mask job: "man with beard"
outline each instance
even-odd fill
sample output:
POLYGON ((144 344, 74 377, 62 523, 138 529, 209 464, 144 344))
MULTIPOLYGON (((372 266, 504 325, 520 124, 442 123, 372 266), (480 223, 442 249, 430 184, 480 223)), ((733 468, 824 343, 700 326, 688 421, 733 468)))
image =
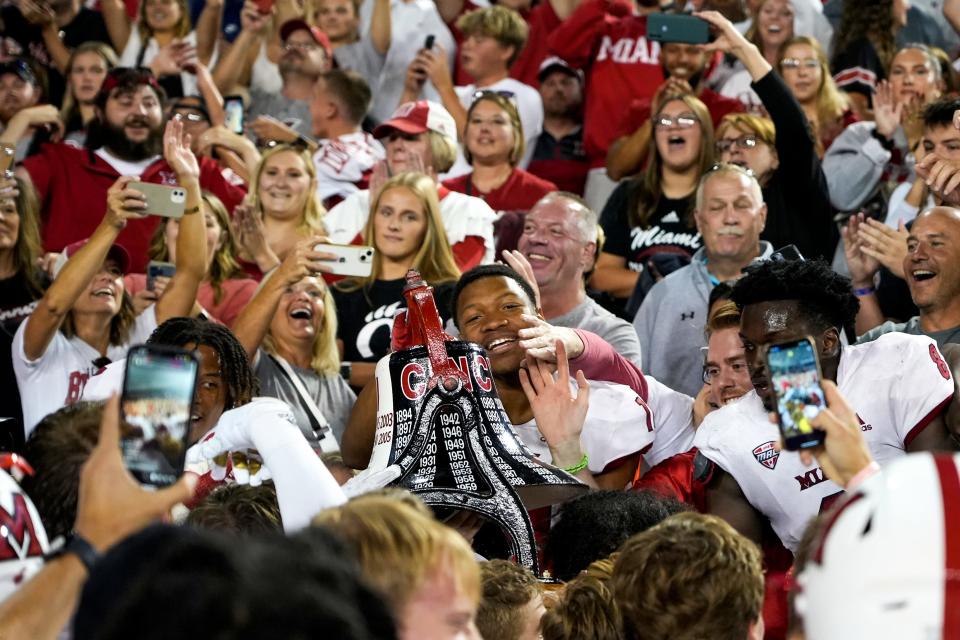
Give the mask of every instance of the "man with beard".
MULTIPOLYGON (((278 64, 283 86, 279 93, 272 93, 252 88, 249 92, 250 98, 247 110, 247 120, 253 122, 258 116, 267 115, 286 126, 257 126, 251 127, 259 137, 266 139, 279 139, 286 136, 291 129, 301 136, 307 137, 312 134, 310 107, 314 86, 321 74, 331 68, 332 50, 328 37, 319 29, 300 19, 292 19, 284 23, 280 30, 283 54, 278 64)), ((270 16, 259 13, 255 7, 246 7, 241 15, 242 32, 218 66, 215 76, 216 82, 221 91, 230 91, 238 84, 250 47, 261 47, 261 39, 269 25, 270 16)))
POLYGON ((700 46, 681 43, 663 43, 661 50, 661 65, 666 79, 660 86, 653 97, 633 100, 625 117, 621 121, 618 136, 613 142, 607 155, 607 171, 611 179, 618 180, 635 174, 641 169, 646 159, 646 152, 652 133, 651 114, 657 112, 660 101, 669 96, 679 94, 694 94, 709 108, 715 129, 726 114, 744 111, 744 105, 738 100, 726 97, 705 86, 703 79, 709 56, 700 46))
POLYGON ((31 59, 46 72, 48 79, 48 97, 51 104, 59 105, 63 99, 66 82, 60 70, 65 69, 72 49, 87 41, 98 41, 112 44, 119 50, 123 50, 110 37, 101 13, 86 7, 81 0, 22 0, 7 4, 0 9, 0 55, 7 57, 22 57, 31 59))
MULTIPOLYGON (((137 175, 141 181, 171 186, 176 185, 176 175, 161 155, 163 124, 161 103, 165 96, 151 72, 143 69, 115 68, 107 76, 95 100, 96 116, 89 126, 86 148, 80 149, 64 144, 44 144, 38 154, 27 159, 17 170, 17 174, 33 188, 41 201, 42 237, 45 250, 57 252, 73 242, 89 237, 102 219, 108 189, 119 176, 137 175)), ((116 241, 132 255, 131 271, 141 272, 145 270, 150 239, 160 220, 155 216, 128 222, 116 241)), ((244 191, 226 182, 216 162, 209 158, 199 158, 201 188, 215 194, 231 209, 243 199, 244 191)))
POLYGON ((770 420, 768 412, 776 409, 777 397, 766 369, 764 353, 766 346, 811 337, 815 341, 822 379, 833 381, 855 411, 869 451, 881 466, 916 451, 948 451, 954 449, 943 418, 955 388, 951 372, 931 337, 891 333, 865 345, 842 346, 840 334, 852 326, 859 305, 848 278, 835 273, 824 261, 770 261, 753 268, 735 285, 731 298, 742 311, 740 330, 745 355, 755 391, 708 414, 696 432, 694 443, 703 459, 697 465, 700 480, 707 483, 707 510, 725 519, 741 533, 756 541, 760 540, 763 518, 767 518, 786 548, 795 551, 812 517, 829 509, 843 489, 827 477, 821 467, 807 468, 795 452, 778 450, 779 430, 770 420))
POLYGON ((759 241, 766 221, 767 209, 757 180, 748 172, 737 165, 722 164, 702 178, 697 191, 694 218, 704 246, 693 255, 690 264, 675 271, 654 285, 645 298, 634 320, 634 326, 640 338, 644 372, 655 377, 672 389, 694 397, 702 386, 702 348, 706 346, 704 329, 708 313, 708 301, 711 289, 719 283, 739 278, 743 269, 755 259, 767 257, 773 251, 770 243, 759 241))
POLYGON ((561 191, 582 195, 589 166, 583 144, 582 117, 584 73, 574 69, 557 56, 545 59, 539 70, 540 91, 544 112, 543 131, 537 139, 528 172, 556 184, 561 191))

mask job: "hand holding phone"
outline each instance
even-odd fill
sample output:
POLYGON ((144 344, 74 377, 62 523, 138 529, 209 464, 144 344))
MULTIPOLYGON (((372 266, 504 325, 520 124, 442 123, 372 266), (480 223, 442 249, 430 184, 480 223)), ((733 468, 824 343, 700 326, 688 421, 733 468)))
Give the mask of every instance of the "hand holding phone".
MULTIPOLYGON (((176 271, 175 265, 168 262, 154 261, 150 261, 148 265, 146 282, 147 290, 152 291, 156 291, 157 281, 158 278, 164 278, 168 279, 172 278, 176 271)), ((160 295, 163 295, 161 290, 160 295)))
POLYGON ((142 213, 164 217, 181 218, 184 214, 186 198, 186 190, 180 187, 141 182, 129 182, 128 188, 134 189, 144 194, 146 201, 146 208, 142 213))
POLYGON ((174 484, 182 473, 191 425, 191 413, 199 367, 198 357, 186 350, 152 345, 140 345, 128 351, 121 403, 122 414, 126 423, 121 440, 121 450, 125 464, 132 474, 143 484, 158 487, 174 484))
POLYGON ((709 23, 702 19, 694 16, 681 14, 653 13, 647 17, 647 33, 649 39, 665 43, 705 44, 710 42, 709 23))
POLYGON ((244 108, 243 97, 236 95, 232 95, 224 97, 225 126, 231 131, 239 135, 243 135, 244 131, 244 108))
POLYGON ((372 263, 375 252, 374 248, 370 246, 331 244, 318 244, 313 247, 314 251, 327 253, 335 256, 336 260, 330 262, 330 273, 337 275, 360 277, 369 277, 372 272, 372 263))
POLYGON ((770 385, 776 397, 776 412, 785 449, 793 451, 823 445, 825 434, 811 423, 826 406, 825 394, 821 383, 822 375, 814 340, 808 337, 793 341, 769 345, 766 349, 766 362, 770 385))

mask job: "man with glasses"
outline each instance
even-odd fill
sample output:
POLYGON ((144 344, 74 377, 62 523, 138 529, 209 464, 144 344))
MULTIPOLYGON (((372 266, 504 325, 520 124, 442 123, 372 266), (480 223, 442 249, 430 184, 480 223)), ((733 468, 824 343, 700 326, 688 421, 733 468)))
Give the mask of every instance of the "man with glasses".
POLYGON ((634 326, 640 339, 643 358, 643 370, 674 390, 694 397, 702 387, 702 348, 706 346, 704 330, 708 312, 708 301, 712 288, 721 282, 739 279, 744 268, 757 258, 765 258, 772 253, 771 244, 759 240, 768 214, 759 184, 751 173, 735 165, 720 164, 703 176, 697 190, 694 218, 704 246, 693 255, 690 264, 675 271, 656 284, 646 296, 634 320, 634 326))
POLYGON ((704 85, 704 75, 709 58, 700 46, 682 43, 662 43, 660 57, 665 80, 651 98, 636 99, 631 102, 629 110, 619 124, 619 134, 610 147, 606 159, 607 173, 611 179, 617 180, 637 174, 645 163, 648 143, 653 133, 652 129, 651 114, 659 111, 659 106, 665 97, 678 94, 691 94, 699 98, 709 109, 715 129, 726 114, 745 111, 743 103, 736 99, 723 96, 704 85))
MULTIPOLYGON (((250 98, 247 108, 247 120, 251 122, 261 115, 270 116, 301 136, 310 136, 312 132, 310 109, 314 86, 322 73, 331 68, 332 50, 328 37, 319 29, 300 19, 292 19, 284 23, 280 30, 283 53, 278 65, 282 81, 282 89, 278 94, 251 88, 249 92, 250 98)), ((241 18, 243 30, 219 65, 216 73, 217 85, 224 91, 230 90, 238 84, 250 46, 260 46, 260 39, 268 24, 269 16, 261 15, 254 7, 243 11, 241 18)))

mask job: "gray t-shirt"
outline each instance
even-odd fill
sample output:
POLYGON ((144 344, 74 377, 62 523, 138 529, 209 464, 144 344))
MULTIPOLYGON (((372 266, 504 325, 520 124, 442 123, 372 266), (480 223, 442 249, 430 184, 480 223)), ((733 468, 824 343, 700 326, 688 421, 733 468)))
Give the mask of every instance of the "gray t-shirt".
POLYGON ((247 110, 247 120, 251 121, 262 115, 268 115, 273 117, 294 129, 299 135, 312 136, 312 125, 309 102, 289 99, 279 93, 270 93, 255 89, 249 89, 250 103, 247 110))
POLYGON ((337 47, 334 51, 334 57, 340 69, 354 71, 361 75, 371 87, 375 87, 379 84, 380 76, 386 57, 378 52, 367 35, 354 42, 337 47))
MULTIPOLYGON (((356 400, 356 396, 344 379, 338 375, 321 376, 311 369, 304 369, 291 365, 292 370, 299 376, 304 386, 329 424, 337 442, 340 443, 351 411, 356 400)), ((308 411, 303 404, 295 387, 274 359, 261 349, 257 355, 254 371, 260 383, 261 395, 278 398, 291 406, 299 426, 311 444, 316 442, 308 411)))
POLYGON ((632 325, 603 308, 591 298, 587 297, 583 302, 567 313, 558 317, 546 319, 550 324, 567 328, 580 329, 596 334, 612 346, 620 355, 629 360, 638 367, 642 367, 641 354, 641 347, 637 333, 632 325))
POLYGON ((925 335, 936 341, 939 347, 948 344, 960 344, 960 326, 937 332, 926 332, 921 329, 919 316, 915 316, 905 323, 896 323, 888 321, 870 330, 859 337, 856 344, 862 344, 873 341, 885 334, 893 332, 900 332, 911 335, 925 335))

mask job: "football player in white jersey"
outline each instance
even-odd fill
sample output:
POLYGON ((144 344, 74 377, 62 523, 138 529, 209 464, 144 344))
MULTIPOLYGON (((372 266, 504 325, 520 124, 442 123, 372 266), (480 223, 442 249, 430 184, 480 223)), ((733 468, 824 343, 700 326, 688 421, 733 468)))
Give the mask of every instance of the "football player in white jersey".
POLYGON ((807 468, 795 453, 778 450, 779 432, 767 416, 777 402, 765 370, 763 350, 766 345, 809 337, 815 340, 824 379, 834 381, 857 412, 864 436, 875 459, 882 464, 910 452, 925 450, 949 451, 955 448, 942 418, 955 390, 952 376, 933 339, 894 333, 865 345, 843 347, 840 333, 852 325, 859 305, 847 278, 834 273, 825 262, 800 261, 766 262, 754 268, 736 284, 731 298, 742 308, 741 335, 755 391, 708 415, 698 430, 694 442, 703 457, 715 464, 700 464, 702 479, 707 482, 707 508, 749 537, 759 541, 764 518, 768 519, 784 545, 794 551, 810 518, 829 506, 843 492, 818 465, 807 468))

